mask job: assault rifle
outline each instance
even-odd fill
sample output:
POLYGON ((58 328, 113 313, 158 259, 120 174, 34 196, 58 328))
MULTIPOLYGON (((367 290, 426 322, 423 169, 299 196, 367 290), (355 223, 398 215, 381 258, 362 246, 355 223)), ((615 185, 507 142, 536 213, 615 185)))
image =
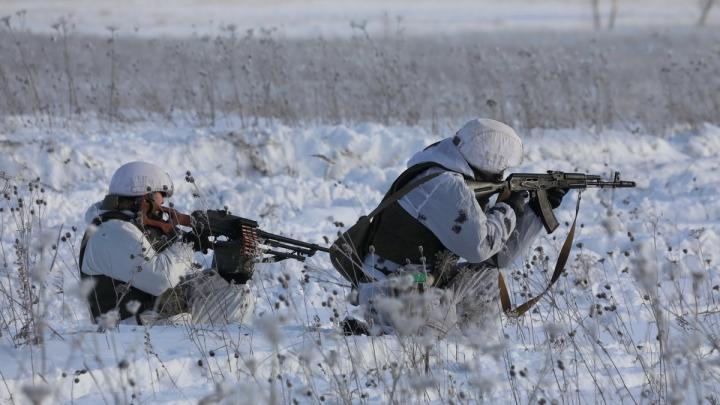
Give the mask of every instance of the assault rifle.
POLYGON ((636 183, 632 181, 621 181, 619 172, 615 172, 612 180, 602 180, 600 175, 592 175, 581 173, 568 173, 557 171, 548 171, 547 174, 525 173, 511 173, 503 182, 487 182, 467 181, 468 186, 473 189, 476 198, 485 198, 498 193, 503 194, 515 191, 528 191, 531 199, 536 199, 538 203, 542 220, 548 233, 553 232, 559 225, 548 199, 547 190, 555 188, 574 189, 599 188, 622 188, 635 187, 636 183))
MULTIPOLYGON (((553 232, 559 225, 555 217, 547 194, 548 190, 556 188, 569 189, 604 188, 622 188, 635 187, 636 183, 632 181, 622 181, 618 172, 614 173, 612 180, 602 180, 601 176, 581 173, 568 173, 557 171, 548 171, 547 174, 525 173, 514 173, 510 175, 502 182, 485 182, 467 181, 468 186, 474 190, 476 198, 487 198, 492 195, 500 193, 498 199, 502 201, 512 191, 527 191, 532 199, 536 199, 540 210, 540 216, 548 233, 553 232)), ((520 317, 534 306, 551 288, 554 283, 558 280, 564 269, 572 247, 580 202, 579 197, 575 209, 575 217, 560 251, 549 283, 545 289, 537 295, 523 303, 513 307, 510 300, 510 296, 502 272, 498 278, 500 300, 503 311, 506 315, 512 318, 520 317)))

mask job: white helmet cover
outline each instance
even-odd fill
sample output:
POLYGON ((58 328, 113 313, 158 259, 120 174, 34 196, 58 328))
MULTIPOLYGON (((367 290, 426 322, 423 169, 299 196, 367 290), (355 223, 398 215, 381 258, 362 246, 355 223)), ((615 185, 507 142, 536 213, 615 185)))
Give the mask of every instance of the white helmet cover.
POLYGON ((159 192, 164 193, 166 197, 172 196, 174 189, 173 183, 169 175, 159 167, 150 163, 139 161, 127 163, 118 168, 112 177, 109 189, 109 194, 121 196, 141 196, 153 192, 159 192))
POLYGON ((465 124, 455 135, 453 142, 471 167, 489 173, 499 173, 510 167, 517 166, 522 162, 523 154, 522 140, 510 126, 491 119, 473 119, 465 124))

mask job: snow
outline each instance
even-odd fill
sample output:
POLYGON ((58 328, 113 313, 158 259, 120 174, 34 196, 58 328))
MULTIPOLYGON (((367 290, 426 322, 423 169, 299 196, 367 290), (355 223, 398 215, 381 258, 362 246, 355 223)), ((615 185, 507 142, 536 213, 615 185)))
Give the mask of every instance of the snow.
MULTIPOLYGON (((39 177, 47 207, 42 209, 42 229, 37 248, 56 242, 58 233, 77 228, 58 248, 58 261, 49 273, 41 307, 47 320, 43 345, 16 345, 4 328, 0 342, 1 400, 21 402, 33 395, 55 403, 209 403, 216 399, 225 403, 408 402, 540 401, 601 402, 690 402, 720 395, 715 377, 719 365, 713 351, 718 330, 718 247, 720 243, 720 159, 720 128, 710 125, 664 137, 617 131, 593 133, 579 129, 535 130, 524 135, 524 163, 514 171, 540 172, 550 169, 610 175, 615 170, 639 185, 634 189, 584 191, 576 238, 567 273, 535 312, 515 322, 504 319, 505 338, 495 346, 476 336, 452 335, 440 342, 408 337, 342 337, 336 322, 356 310, 346 304, 347 284, 334 273, 326 255, 319 253, 305 264, 292 262, 260 265, 251 284, 258 298, 254 319, 249 325, 144 327, 124 325, 99 334, 78 300, 77 270, 74 259, 84 227, 83 215, 87 207, 104 196, 112 172, 126 161, 146 160, 162 164, 177 182, 172 202, 182 211, 227 206, 233 213, 258 220, 264 230, 326 245, 339 230, 373 208, 413 153, 451 133, 435 134, 423 128, 372 124, 291 127, 271 122, 246 128, 230 117, 209 128, 166 126, 151 121, 116 125, 87 118, 57 123, 52 130, 22 125, 28 118, 22 117, 0 132, 0 171, 15 179, 22 195, 28 181, 39 177), (189 169, 198 187, 182 180, 189 169), (428 373, 422 355, 429 346, 428 373)), ((552 235, 544 235, 533 251, 505 271, 516 303, 524 286, 537 293, 547 283, 544 268, 553 264, 568 228, 577 194, 572 192, 557 212, 561 227, 552 235)), ((13 215, 7 211, 18 204, 13 197, 1 203, 2 257, 12 271, 15 267, 13 215)), ((12 305, 0 294, 3 316, 7 317, 12 305)))
MULTIPOLYGON (((425 0, 345 0, 341 1, 323 0, 302 1, 292 0, 259 1, 255 0, 228 0, 216 1, 180 0, 151 2, 136 0, 118 2, 110 0, 6 0, 0 3, 0 17, 25 10, 24 26, 32 31, 50 33, 54 32, 52 26, 61 18, 69 18, 81 33, 106 35, 111 27, 121 35, 186 37, 194 33, 216 35, 222 26, 232 24, 242 32, 263 27, 277 29, 280 34, 287 37, 348 36, 352 34, 351 23, 365 25, 371 33, 390 34, 399 29, 412 34, 455 34, 463 32, 509 30, 591 30, 593 26, 591 2, 579 0, 534 1, 530 0, 453 0, 440 2, 425 0)), ((619 1, 616 26, 621 28, 683 26, 690 26, 696 23, 700 14, 699 6, 693 1, 661 0, 619 1)), ((604 26, 608 24, 611 0, 599 1, 604 26)), ((719 14, 710 12, 708 25, 717 24, 719 14)))

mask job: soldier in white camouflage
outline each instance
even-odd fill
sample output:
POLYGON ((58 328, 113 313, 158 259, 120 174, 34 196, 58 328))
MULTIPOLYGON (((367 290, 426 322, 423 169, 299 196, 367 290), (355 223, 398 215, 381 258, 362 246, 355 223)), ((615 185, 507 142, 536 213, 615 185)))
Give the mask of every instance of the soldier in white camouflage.
MULTIPOLYGON (((88 298, 92 319, 107 324, 118 322, 147 324, 188 322, 210 324, 244 323, 254 311, 254 298, 248 285, 230 282, 212 270, 199 271, 193 264, 194 251, 203 249, 194 240, 192 231, 183 233, 160 218, 148 219, 148 206, 161 207, 173 192, 173 184, 168 174, 156 165, 145 162, 130 162, 119 168, 112 177, 108 194, 103 201, 92 205, 86 213, 87 228, 80 251, 80 275, 94 284, 88 298)), ((193 227, 192 221, 186 225, 193 227)))
MULTIPOLYGON (((455 135, 434 144, 413 156, 408 162, 408 169, 396 180, 388 194, 413 181, 435 173, 439 175, 421 184, 382 211, 373 220, 370 253, 365 256, 362 270, 366 282, 357 284, 357 300, 364 308, 366 324, 351 318, 342 323, 346 333, 418 333, 429 331, 443 335, 456 326, 466 329, 487 330, 495 327, 500 318, 500 305, 498 297, 498 271, 527 250, 543 226, 534 204, 529 201, 526 192, 513 193, 502 202, 478 201, 466 181, 497 181, 502 179, 505 169, 521 164, 523 155, 522 140, 511 127, 491 119, 473 119, 465 124, 455 135)), ((555 190, 548 195, 554 208, 559 206, 566 190, 555 190)))

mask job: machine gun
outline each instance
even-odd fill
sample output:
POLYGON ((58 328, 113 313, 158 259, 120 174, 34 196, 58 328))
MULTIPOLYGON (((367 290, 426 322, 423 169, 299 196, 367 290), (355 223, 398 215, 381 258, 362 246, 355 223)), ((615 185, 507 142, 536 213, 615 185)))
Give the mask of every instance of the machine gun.
POLYGON ((515 191, 528 191, 531 199, 537 199, 543 223, 548 233, 553 232, 559 225, 547 196, 547 190, 555 188, 571 189, 602 188, 622 188, 635 187, 636 183, 632 181, 621 181, 619 172, 615 172, 612 180, 606 181, 601 179, 601 176, 581 173, 568 173, 557 171, 548 171, 547 174, 525 173, 511 173, 503 182, 487 182, 467 181, 468 186, 473 189, 476 198, 485 198, 498 193, 503 194, 515 191))
POLYGON ((257 222, 253 220, 233 215, 224 210, 209 210, 207 211, 197 211, 192 214, 194 224, 193 229, 202 249, 213 249, 215 266, 221 275, 229 275, 238 282, 244 282, 251 277, 255 263, 275 262, 290 259, 304 261, 319 251, 329 252, 328 248, 279 235, 273 234, 260 229, 257 222))

